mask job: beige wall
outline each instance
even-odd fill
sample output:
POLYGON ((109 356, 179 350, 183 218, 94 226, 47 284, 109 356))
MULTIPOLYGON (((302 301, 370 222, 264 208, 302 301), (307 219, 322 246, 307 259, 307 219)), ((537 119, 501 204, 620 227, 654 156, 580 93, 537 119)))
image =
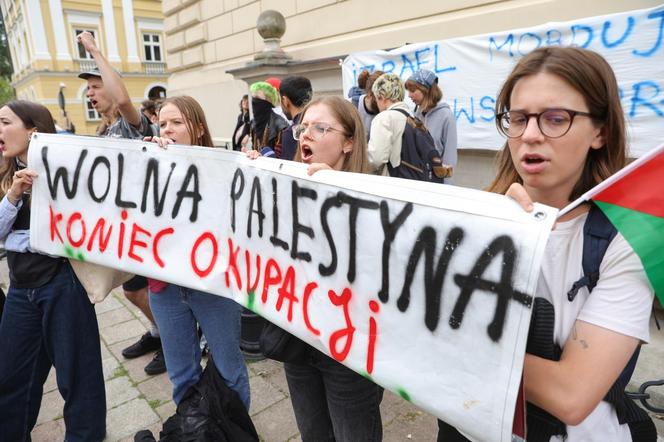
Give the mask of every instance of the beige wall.
MULTIPOLYGON (((408 2, 384 0, 164 0, 163 5, 168 68, 172 73, 168 80, 170 95, 189 94, 198 99, 206 111, 213 137, 230 137, 238 111, 237 103, 247 87, 246 83, 235 79, 225 71, 243 66, 262 50, 263 43, 255 28, 256 20, 261 11, 272 9, 279 10, 286 18, 287 29, 282 41, 282 48, 296 60, 301 61, 343 56, 353 52, 397 47, 409 42, 420 42, 486 33, 536 25, 552 21, 562 21, 660 5, 662 0, 538 0, 489 1, 485 0, 421 0, 408 2)), ((492 174, 492 152, 461 151, 457 184, 481 187, 487 184, 492 174)), ((336 72, 330 71, 327 78, 314 80, 314 93, 323 83, 329 94, 335 87, 341 92, 341 68, 336 72)))

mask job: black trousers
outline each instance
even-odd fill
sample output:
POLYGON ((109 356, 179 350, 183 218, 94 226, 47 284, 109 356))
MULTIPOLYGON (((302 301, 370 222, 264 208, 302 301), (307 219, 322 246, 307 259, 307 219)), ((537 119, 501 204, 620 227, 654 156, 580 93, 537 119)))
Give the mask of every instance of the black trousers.
POLYGON ((0 288, 0 322, 2 319, 2 315, 4 307, 5 299, 5 295, 4 291, 0 288))
POLYGON ((457 429, 450 425, 445 422, 438 420, 438 424, 439 430, 437 438, 437 442, 469 442, 469 439, 462 435, 457 429))

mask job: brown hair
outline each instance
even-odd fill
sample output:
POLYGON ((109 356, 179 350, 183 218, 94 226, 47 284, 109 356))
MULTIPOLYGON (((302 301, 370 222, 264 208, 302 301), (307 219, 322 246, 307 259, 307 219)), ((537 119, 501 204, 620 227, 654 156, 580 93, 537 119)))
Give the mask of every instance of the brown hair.
POLYGON ((363 70, 358 76, 357 80, 357 84, 360 89, 366 90, 366 83, 368 78, 370 74, 368 70, 363 70))
MULTIPOLYGON (((352 150, 345 155, 342 171, 361 173, 368 173, 370 169, 368 161, 366 136, 359 112, 349 101, 337 96, 323 96, 313 100, 303 109, 301 121, 310 107, 318 105, 325 105, 330 111, 334 119, 338 121, 344 131, 345 136, 353 142, 352 150)), ((300 149, 297 149, 294 160, 300 162, 302 161, 300 149)))
POLYGON ((378 113, 378 109, 375 97, 372 91, 372 87, 374 83, 378 78, 384 74, 384 72, 379 70, 380 71, 375 71, 370 74, 367 78, 365 84, 365 93, 368 99, 370 100, 372 109, 367 109, 372 113, 378 113))
MULTIPOLYGON (((9 101, 5 104, 22 122, 26 129, 31 129, 35 128, 37 132, 48 133, 56 133, 56 130, 53 118, 50 112, 47 108, 40 104, 24 100, 9 101)), ((17 169, 16 162, 12 159, 5 159, 0 166, 0 192, 3 196, 10 190, 13 180, 13 176, 17 169)))
POLYGON ((159 111, 167 104, 172 104, 181 112, 184 118, 187 129, 193 143, 201 142, 198 145, 209 147, 214 147, 204 112, 198 102, 190 96, 177 96, 164 99, 160 105, 159 111), (200 125, 203 129, 203 133, 198 135, 200 125))
POLYGON ((378 78, 384 74, 384 72, 379 70, 373 72, 367 77, 364 90, 367 94, 371 93, 373 84, 378 78))
POLYGON ((423 95, 422 103, 418 106, 420 111, 424 114, 434 108, 443 97, 442 91, 436 82, 434 83, 431 88, 429 88, 413 80, 408 79, 405 83, 405 88, 409 91, 413 92, 415 90, 421 91, 423 95))
MULTIPOLYGON (((544 72, 555 75, 564 80, 583 96, 593 120, 597 127, 601 126, 605 143, 600 149, 590 149, 580 179, 574 186, 569 199, 572 201, 626 165, 626 141, 624 116, 615 75, 609 64, 601 55, 589 50, 570 47, 546 47, 535 50, 521 59, 506 80, 497 98, 496 105, 496 113, 509 111, 512 92, 517 82, 522 78, 544 72)), ((498 174, 487 190, 499 193, 505 193, 513 182, 522 183, 512 161, 507 141, 498 156, 498 174)))
POLYGON ((141 112, 146 111, 151 115, 156 115, 157 113, 157 103, 151 99, 147 99, 141 102, 141 112))

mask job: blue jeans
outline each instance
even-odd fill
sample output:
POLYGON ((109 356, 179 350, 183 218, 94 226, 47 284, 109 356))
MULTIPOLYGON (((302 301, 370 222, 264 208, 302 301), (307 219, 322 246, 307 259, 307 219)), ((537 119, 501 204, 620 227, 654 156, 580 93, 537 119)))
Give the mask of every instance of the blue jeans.
POLYGON ((66 429, 65 438, 66 442, 89 441, 102 441, 105 436, 106 406, 98 327, 94 308, 67 262, 50 282, 38 288, 26 289, 9 288, 0 328, 0 434, 3 440, 20 442, 30 440, 30 433, 35 424, 40 406, 44 383, 52 365, 55 366, 58 389, 65 402, 63 414, 66 429))
POLYGON ((249 381, 247 369, 239 347, 240 339, 240 320, 242 307, 231 299, 170 284, 158 293, 149 292, 150 305, 160 333, 167 370, 173 386, 173 399, 178 405, 188 389, 199 381, 202 373, 201 364, 201 352, 197 330, 198 322, 207 341, 216 367, 228 386, 237 393, 248 410, 250 403, 249 381))
POLYGON ((383 391, 381 387, 311 347, 309 353, 309 360, 307 364, 284 364, 286 376, 297 423, 303 442, 378 442, 382 440, 382 422, 380 412, 383 391))

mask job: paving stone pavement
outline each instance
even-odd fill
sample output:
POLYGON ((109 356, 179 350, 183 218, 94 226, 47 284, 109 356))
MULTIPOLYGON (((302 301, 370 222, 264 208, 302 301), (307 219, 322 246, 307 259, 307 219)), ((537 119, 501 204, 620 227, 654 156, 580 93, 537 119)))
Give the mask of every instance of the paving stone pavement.
MULTIPOLYGON (((138 430, 149 429, 157 435, 163 422, 175 412, 175 406, 171 399, 171 386, 167 375, 149 376, 142 369, 152 358, 151 354, 131 360, 123 359, 121 350, 138 339, 149 327, 149 321, 116 288, 96 309, 100 330, 104 375, 106 382, 107 406, 107 442, 133 442, 133 436, 138 430)), ((280 363, 268 359, 256 362, 248 362, 252 402, 250 413, 262 442, 301 442, 290 402, 285 376, 280 363)), ((381 407, 384 430, 384 442, 408 441, 435 441, 437 432, 436 419, 395 395, 386 391, 381 407)), ((41 410, 31 438, 35 442, 63 441, 64 437, 64 425, 62 417, 63 401, 57 389, 54 370, 52 370, 45 384, 41 410)), ((644 381, 664 378, 664 330, 659 331, 652 320, 650 345, 644 345, 630 387, 633 391, 644 381)), ((664 386, 649 390, 653 395, 653 404, 664 408, 664 386)), ((664 416, 653 415, 660 436, 657 442, 664 442, 664 416)), ((0 287, 7 288, 7 270, 4 260, 0 263, 0 287)), ((659 311, 660 322, 664 322, 664 312, 659 311)))
MULTIPOLYGON (((152 353, 129 361, 122 357, 121 350, 138 339, 148 328, 150 322, 116 289, 101 303, 96 306, 102 346, 102 360, 106 384, 107 406, 107 441, 133 442, 133 436, 138 430, 149 429, 157 435, 163 422, 175 412, 175 406, 171 398, 171 385, 167 375, 149 376, 142 369, 152 359, 152 353)), ((254 362, 248 361, 252 402, 250 413, 262 442, 301 442, 290 401, 285 375, 280 363, 268 359, 254 362)), ((437 428, 435 418, 387 391, 381 407, 383 419, 385 441, 434 441, 437 428)), ((64 425, 62 417, 63 401, 57 389, 54 371, 52 369, 44 386, 42 405, 36 426, 32 433, 33 442, 61 441, 64 437, 64 425)))

